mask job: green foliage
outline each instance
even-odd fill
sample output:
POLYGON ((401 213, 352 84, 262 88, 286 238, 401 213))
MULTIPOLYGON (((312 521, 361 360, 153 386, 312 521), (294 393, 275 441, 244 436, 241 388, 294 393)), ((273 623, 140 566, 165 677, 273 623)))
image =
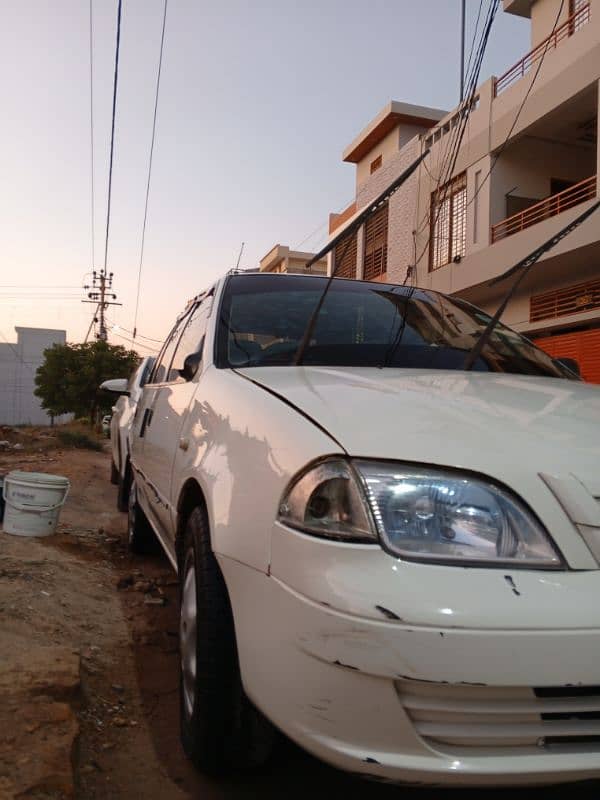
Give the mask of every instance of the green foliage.
POLYGON ((102 451, 103 448, 100 442, 85 432, 75 430, 63 429, 58 429, 56 434, 59 441, 64 446, 98 451, 102 451))
POLYGON ((54 416, 73 412, 78 417, 88 417, 93 421, 98 413, 107 413, 111 409, 115 398, 99 389, 100 384, 105 380, 113 378, 128 378, 139 361, 138 354, 119 345, 114 345, 98 340, 91 343, 55 345, 44 351, 45 362, 38 368, 35 379, 36 386, 35 393, 41 400, 42 407, 54 416))

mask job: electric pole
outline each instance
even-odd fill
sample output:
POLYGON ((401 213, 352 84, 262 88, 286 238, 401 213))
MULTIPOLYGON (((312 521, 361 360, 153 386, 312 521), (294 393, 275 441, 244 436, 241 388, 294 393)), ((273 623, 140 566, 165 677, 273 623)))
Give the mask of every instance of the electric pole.
POLYGON ((92 326, 96 320, 99 324, 98 332, 96 335, 97 340, 107 341, 108 335, 106 326, 105 313, 106 309, 110 306, 123 305, 116 302, 117 295, 112 291, 113 273, 108 273, 103 269, 99 271, 92 271, 93 279, 91 285, 86 285, 82 288, 89 290, 87 296, 89 300, 83 300, 84 303, 92 303, 96 305, 96 309, 92 321, 92 326))

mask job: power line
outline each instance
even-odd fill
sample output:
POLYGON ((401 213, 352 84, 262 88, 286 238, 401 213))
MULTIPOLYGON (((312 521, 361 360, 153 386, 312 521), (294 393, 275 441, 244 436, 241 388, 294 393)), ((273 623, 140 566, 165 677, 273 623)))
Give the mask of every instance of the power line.
MULTIPOLYGON (((473 64, 473 69, 468 79, 467 86, 466 98, 459 107, 459 123, 456 127, 456 133, 450 136, 448 145, 444 153, 436 187, 433 194, 438 195, 442 187, 448 183, 454 171, 472 108, 474 104, 479 78, 493 23, 498 10, 498 0, 491 0, 473 64)), ((443 204, 438 197, 435 219, 431 220, 428 212, 424 215, 423 220, 416 230, 415 237, 429 226, 431 231, 435 230, 443 204)), ((430 246, 430 240, 424 246, 414 264, 415 271, 430 246)), ((475 31, 473 42, 478 32, 475 31)))
POLYGON ((152 169, 157 117, 160 83, 164 45, 168 0, 165 0, 164 5, 161 39, 156 85, 151 144, 149 158, 144 215, 142 231, 139 268, 138 275, 133 330, 133 339, 135 339, 137 330, 137 322, 141 284, 146 229, 152 169))
MULTIPOLYGON (((138 331, 137 336, 141 338, 161 345, 164 344, 164 339, 158 339, 141 334, 138 331)), ((131 335, 134 333, 122 325, 114 321, 107 318, 108 324, 118 328, 122 330, 131 335)))
POLYGON ((91 162, 91 258, 91 269, 95 270, 95 230, 94 179, 94 131, 93 108, 93 0, 89 1, 89 40, 90 84, 90 140, 91 162))
POLYGON ((511 127, 504 141, 499 149, 494 156, 493 161, 490 168, 471 199, 467 204, 465 210, 472 205, 483 187, 491 175, 499 159, 507 145, 517 124, 524 107, 530 95, 539 74, 550 45, 550 41, 558 26, 563 9, 565 0, 561 0, 561 3, 551 33, 546 41, 546 45, 527 91, 521 103, 511 127))
POLYGON ((160 348, 155 348, 142 343, 138 342, 131 338, 114 331, 111 331, 111 335, 117 336, 119 338, 129 343, 138 347, 141 347, 150 351, 154 353, 158 353, 160 348))
MULTIPOLYGON (((113 273, 107 274, 108 246, 109 242, 111 207, 116 111, 116 103, 117 97, 122 9, 122 0, 118 0, 116 32, 115 61, 114 72, 112 109, 107 203, 106 227, 103 268, 97 273, 92 263, 93 285, 84 287, 93 290, 87 294, 89 299, 81 302, 97 304, 92 324, 95 322, 95 316, 99 311, 99 330, 96 338, 106 342, 107 336, 105 321, 105 311, 108 306, 117 304, 105 301, 106 294, 112 290, 113 273)), ((116 301, 116 294, 112 293, 108 295, 116 301)), ((90 0, 90 25, 92 25, 91 4, 90 0)), ((90 80, 93 85, 93 73, 90 71, 90 80)), ((92 126, 92 143, 93 141, 93 124, 92 126)), ((90 38, 90 49, 91 48, 92 38, 90 38)), ((92 31, 90 27, 90 37, 92 36, 92 31)), ((90 61, 92 57, 90 50, 90 61)), ((93 116, 90 122, 93 123, 93 116)))
POLYGON ((112 111, 111 130, 110 153, 109 167, 108 188, 106 229, 104 259, 104 273, 107 269, 107 262, 110 222, 112 183, 114 148, 115 122, 116 116, 116 105, 118 81, 118 75, 121 25, 122 0, 118 0, 116 40, 113 92, 112 111))
POLYGON ((80 285, 0 285, 0 289, 10 288, 11 289, 37 289, 80 289, 80 285))

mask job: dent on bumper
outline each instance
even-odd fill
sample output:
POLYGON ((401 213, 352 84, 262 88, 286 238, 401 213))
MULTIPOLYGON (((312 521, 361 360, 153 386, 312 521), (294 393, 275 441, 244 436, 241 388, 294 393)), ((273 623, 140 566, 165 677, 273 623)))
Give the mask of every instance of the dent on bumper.
POLYGON ((419 733, 414 711, 401 698, 402 686, 449 687, 467 691, 471 687, 512 687, 520 698, 521 689, 533 697, 532 686, 598 683, 597 665, 600 661, 600 631, 489 631, 404 625, 398 621, 365 619, 337 611, 300 594, 275 577, 269 577, 228 559, 220 559, 232 600, 244 683, 248 695, 276 725, 314 755, 340 768, 382 780, 411 783, 473 785, 540 784, 600 777, 600 744, 544 748, 537 746, 467 747, 438 741, 419 733))

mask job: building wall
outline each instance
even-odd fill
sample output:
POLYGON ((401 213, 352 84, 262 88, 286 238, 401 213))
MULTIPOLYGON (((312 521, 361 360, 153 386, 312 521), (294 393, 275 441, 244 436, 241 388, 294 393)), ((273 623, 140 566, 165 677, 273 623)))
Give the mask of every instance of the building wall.
POLYGON ((50 424, 50 417, 41 407, 40 400, 33 394, 35 386, 34 381, 36 370, 44 362, 43 351, 55 344, 65 344, 67 332, 59 330, 16 327, 17 341, 14 345, 0 344, 0 424, 9 425, 22 425, 26 424, 41 425, 50 424))
POLYGON ((427 130, 424 126, 402 124, 397 126, 384 137, 381 142, 370 151, 356 166, 356 191, 358 196, 363 185, 370 182, 370 178, 376 178, 381 171, 387 168, 389 174, 389 166, 404 147, 415 138, 427 130), (371 176, 370 168, 372 163, 378 156, 382 156, 382 166, 371 176))

